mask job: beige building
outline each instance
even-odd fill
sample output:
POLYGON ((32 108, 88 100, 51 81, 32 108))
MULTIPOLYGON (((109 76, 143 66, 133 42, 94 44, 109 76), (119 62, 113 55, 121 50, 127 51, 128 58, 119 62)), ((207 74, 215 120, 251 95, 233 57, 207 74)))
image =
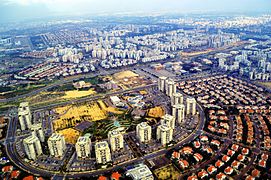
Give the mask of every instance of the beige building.
POLYGON ((175 104, 177 105, 173 105, 172 111, 172 115, 175 117, 175 121, 176 119, 178 123, 181 124, 183 123, 185 116, 185 106, 182 104, 175 104))
POLYGON ((160 140, 161 144, 164 145, 168 144, 171 140, 172 142, 173 136, 173 129, 169 127, 169 126, 165 124, 162 124, 158 126, 157 129, 157 140, 160 140))
POLYGON ((166 113, 163 117, 162 115, 161 124, 165 124, 169 126, 170 128, 175 129, 175 120, 174 116, 167 114, 166 113))
POLYGON ((111 130, 113 131, 109 131, 108 135, 108 139, 111 147, 111 151, 113 151, 113 152, 118 150, 123 149, 124 145, 123 135, 122 135, 120 131, 116 130, 111 130))
POLYGON ((175 92, 176 94, 176 85, 174 81, 175 80, 169 79, 167 80, 166 81, 166 87, 165 85, 166 90, 166 94, 170 97, 172 97, 175 92))
POLYGON ((167 77, 161 76, 163 77, 159 77, 158 82, 158 87, 160 91, 165 92, 165 88, 166 82, 167 77))
POLYGON ((86 136, 82 136, 80 137, 79 137, 77 141, 75 146, 78 159, 79 158, 89 158, 91 155, 91 141, 90 137, 86 136))
POLYGON ((51 156, 56 157, 63 157, 64 153, 66 149, 66 146, 64 136, 56 133, 54 133, 49 137, 48 141, 48 145, 50 153, 51 156))
POLYGON ((190 115, 195 115, 196 113, 196 102, 195 98, 191 97, 188 97, 186 101, 187 103, 187 110, 186 108, 187 113, 185 114, 190 115))
POLYGON ((29 103, 27 102, 24 102, 20 103, 18 110, 18 117, 21 128, 21 130, 25 130, 30 128, 32 123, 31 124, 32 115, 31 117, 31 112, 29 107, 29 103))
POLYGON ((183 95, 180 93, 174 93, 171 99, 171 104, 172 106, 178 104, 183 104, 183 95))
POLYGON ((151 126, 150 126, 145 122, 143 122, 139 124, 136 127, 136 133, 138 138, 141 143, 146 143, 150 141, 151 139, 151 133, 152 131, 151 126))
POLYGON ((42 149, 41 144, 38 138, 38 137, 35 136, 34 133, 32 135, 24 139, 23 138, 23 143, 26 155, 27 155, 28 159, 32 159, 33 160, 37 159, 38 156, 42 154, 42 149))
POLYGON ((41 142, 44 142, 45 141, 45 137, 44 132, 42 127, 42 123, 35 123, 37 124, 32 124, 30 128, 32 132, 34 132, 37 137, 38 137, 41 142))
POLYGON ((102 142, 98 142, 95 144, 95 148, 96 162, 99 164, 106 164, 106 163, 111 161, 111 155, 108 143, 106 142, 108 141, 100 141, 102 142))

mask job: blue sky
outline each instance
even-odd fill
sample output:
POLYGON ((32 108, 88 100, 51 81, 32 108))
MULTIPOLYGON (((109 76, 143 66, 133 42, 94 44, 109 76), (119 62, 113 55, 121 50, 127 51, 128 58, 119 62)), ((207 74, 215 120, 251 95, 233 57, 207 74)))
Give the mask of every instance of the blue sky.
POLYGON ((223 12, 252 12, 271 11, 271 0, 0 0, 0 21, 9 20, 40 17, 44 17, 58 15, 81 15, 85 14, 118 13, 125 12, 134 13, 165 12, 175 12, 182 13, 197 12, 201 11, 206 12, 210 11, 223 12))

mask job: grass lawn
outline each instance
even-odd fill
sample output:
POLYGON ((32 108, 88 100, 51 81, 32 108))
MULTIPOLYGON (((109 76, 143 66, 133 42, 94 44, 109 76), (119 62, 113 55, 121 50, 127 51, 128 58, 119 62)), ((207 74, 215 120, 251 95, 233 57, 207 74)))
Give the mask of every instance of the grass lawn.
POLYGON ((169 180, 169 179, 173 180, 177 180, 180 173, 176 170, 172 164, 165 166, 161 168, 154 170, 154 174, 156 175, 158 179, 163 180, 169 180))

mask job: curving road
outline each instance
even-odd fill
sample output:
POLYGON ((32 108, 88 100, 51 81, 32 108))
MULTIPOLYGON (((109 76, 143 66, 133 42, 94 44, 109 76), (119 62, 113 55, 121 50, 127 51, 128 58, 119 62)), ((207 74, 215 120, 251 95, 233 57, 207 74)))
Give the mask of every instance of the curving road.
POLYGON ((172 147, 171 147, 167 149, 162 149, 158 151, 146 155, 117 165, 116 166, 105 169, 101 169, 92 171, 76 172, 67 172, 65 173, 53 171, 49 171, 44 169, 40 169, 36 167, 32 167, 31 164, 28 163, 23 160, 16 151, 15 143, 16 135, 15 135, 17 127, 18 119, 16 118, 11 118, 9 122, 9 124, 8 131, 6 139, 6 146, 5 146, 7 154, 10 160, 17 166, 21 169, 36 176, 53 177, 53 179, 76 178, 78 178, 86 176, 97 176, 101 174, 103 174, 109 171, 116 170, 123 166, 128 165, 134 163, 138 163, 143 161, 152 159, 159 156, 163 155, 172 149, 177 148, 193 140, 199 135, 200 135, 203 129, 205 122, 205 117, 204 112, 201 106, 198 103, 198 109, 200 109, 200 120, 197 126, 193 132, 187 137, 172 147))

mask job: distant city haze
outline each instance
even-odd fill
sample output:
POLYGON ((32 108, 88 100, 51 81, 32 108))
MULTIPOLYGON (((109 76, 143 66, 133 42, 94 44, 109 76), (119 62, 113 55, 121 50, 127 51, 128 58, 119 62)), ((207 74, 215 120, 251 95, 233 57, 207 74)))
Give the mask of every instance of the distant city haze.
POLYGON ((99 15, 122 14, 121 13, 135 15, 133 14, 147 15, 154 13, 169 13, 167 12, 176 13, 211 12, 234 12, 239 13, 262 12, 271 12, 271 0, 0 0, 0 22, 17 21, 26 19, 50 17, 62 15, 69 16, 92 15, 99 15))

